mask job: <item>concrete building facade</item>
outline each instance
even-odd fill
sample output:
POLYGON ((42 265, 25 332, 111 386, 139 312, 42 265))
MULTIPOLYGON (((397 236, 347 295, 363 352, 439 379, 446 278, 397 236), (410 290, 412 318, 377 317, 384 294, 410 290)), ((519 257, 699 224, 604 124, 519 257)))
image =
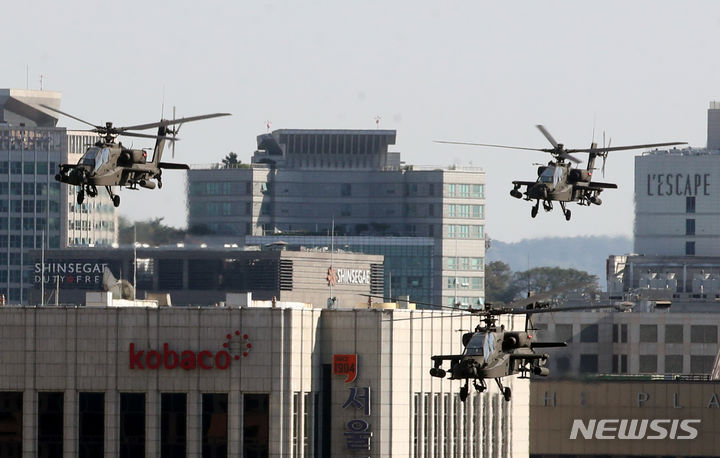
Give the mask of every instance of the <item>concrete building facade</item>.
POLYGON ((513 377, 504 380, 513 390, 513 400, 506 403, 494 385, 482 394, 473 392, 465 403, 459 401, 459 383, 429 377, 430 355, 457 352, 462 343, 454 329, 473 327, 475 318, 448 312, 381 309, 337 310, 286 307, 279 303, 277 308, 232 308, 0 307, 0 404, 3 408, 0 448, 12 456, 201 456, 295 456, 347 457, 528 456, 529 381, 513 377))
MULTIPOLYGON (((362 245, 363 241, 352 237, 373 237, 405 239, 385 246, 412 245, 411 239, 417 238, 420 246, 426 246, 425 240, 432 240, 432 251, 422 253, 424 267, 432 271, 427 295, 418 295, 416 275, 386 269, 386 293, 395 295, 412 294, 417 301, 448 305, 460 303, 466 306, 482 304, 484 296, 485 214, 484 172, 478 169, 400 166, 399 153, 387 153, 388 144, 394 143, 395 131, 309 131, 278 131, 258 137, 258 148, 251 167, 195 166, 188 173, 188 223, 191 232, 238 241, 249 236, 307 237, 306 247, 312 243, 312 237, 336 235, 348 238, 344 244, 350 246, 362 245)), ((381 249, 376 254, 390 255, 381 249)))
POLYGON ((567 457, 585 457, 678 456, 717 456, 720 445, 720 435, 716 434, 720 426, 720 383, 716 381, 683 379, 660 379, 648 377, 626 377, 590 380, 532 380, 531 385, 531 407, 530 456, 534 458, 567 457))
POLYGON ((551 356, 548 366, 551 370, 551 377, 575 376, 583 374, 710 374, 719 348, 718 328, 720 324, 720 313, 674 313, 665 311, 628 312, 569 312, 538 315, 534 320, 538 328, 535 332, 539 340, 569 342, 567 347, 547 350, 551 356))

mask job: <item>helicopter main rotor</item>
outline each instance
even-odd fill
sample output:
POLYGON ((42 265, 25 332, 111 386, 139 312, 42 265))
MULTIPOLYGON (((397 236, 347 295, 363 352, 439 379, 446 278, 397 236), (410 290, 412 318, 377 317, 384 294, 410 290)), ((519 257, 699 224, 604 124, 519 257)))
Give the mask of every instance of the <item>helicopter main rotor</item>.
POLYGON ((105 138, 106 143, 113 143, 115 138, 120 135, 126 136, 157 139, 162 138, 172 141, 180 140, 174 136, 178 130, 166 129, 166 133, 174 134, 169 138, 162 136, 138 133, 129 131, 145 130, 157 127, 167 127, 173 125, 205 119, 230 115, 230 113, 216 113, 169 120, 161 120, 157 122, 121 127, 114 127, 112 122, 106 122, 104 126, 92 124, 92 123, 70 114, 43 104, 39 104, 44 108, 58 113, 93 127, 90 131, 98 133, 105 138))
POLYGON ((612 147, 608 146, 598 147, 593 143, 590 148, 582 148, 566 149, 563 144, 557 142, 543 125, 536 125, 536 126, 553 147, 551 148, 534 148, 492 144, 447 141, 435 140, 436 143, 456 144, 474 146, 481 146, 497 148, 504 148, 522 150, 538 151, 550 153, 560 164, 565 160, 580 164, 581 160, 571 154, 573 153, 588 153, 605 157, 609 151, 614 151, 649 148, 687 144, 687 142, 672 142, 618 146, 612 147))

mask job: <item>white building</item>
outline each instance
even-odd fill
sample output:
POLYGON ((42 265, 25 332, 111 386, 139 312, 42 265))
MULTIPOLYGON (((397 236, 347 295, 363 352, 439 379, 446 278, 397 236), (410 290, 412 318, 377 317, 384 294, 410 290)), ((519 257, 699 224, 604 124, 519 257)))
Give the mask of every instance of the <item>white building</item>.
POLYGON ((651 151, 635 158, 635 207, 634 252, 641 255, 662 256, 720 256, 720 142, 720 104, 712 101, 708 113, 708 148, 692 148, 651 151))
POLYGON ((262 307, 224 308, 5 307, 0 309, 0 401, 2 408, 0 446, 10 456, 204 456, 314 456, 431 457, 528 456, 529 386, 528 379, 505 378, 514 395, 507 403, 493 385, 482 394, 473 393, 464 404, 459 399, 459 382, 430 377, 431 355, 458 352, 461 348, 459 329, 469 329, 477 323, 474 317, 442 312, 383 309, 340 310, 266 304, 262 307))

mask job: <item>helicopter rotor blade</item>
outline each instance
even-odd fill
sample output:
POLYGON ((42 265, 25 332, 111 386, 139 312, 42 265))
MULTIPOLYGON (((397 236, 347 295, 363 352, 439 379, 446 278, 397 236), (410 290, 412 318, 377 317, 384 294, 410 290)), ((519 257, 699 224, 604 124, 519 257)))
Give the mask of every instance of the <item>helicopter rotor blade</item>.
MULTIPOLYGON (((472 314, 476 314, 485 310, 483 309, 478 309, 468 308, 466 309, 458 307, 440 305, 431 303, 414 301, 413 299, 412 303, 417 305, 421 305, 431 307, 437 309, 445 309, 452 310, 458 312, 467 312, 472 314)), ((366 294, 358 294, 358 295, 370 298, 374 298, 381 299, 384 301, 394 302, 398 302, 401 300, 396 297, 390 297, 378 295, 366 294)))
MULTIPOLYGON (((165 138, 165 137, 154 135, 137 133, 133 132, 119 132, 118 135, 133 137, 147 138, 158 139, 165 138)), ((173 141, 177 141, 180 139, 173 139, 173 141)))
POLYGON ((558 144, 552 136, 543 125, 536 125, 536 126, 550 143, 551 143, 554 148, 558 148, 558 144))
POLYGON ((682 145, 686 145, 688 142, 668 142, 664 143, 644 144, 632 145, 618 146, 614 147, 598 148, 569 149, 565 151, 569 153, 586 152, 594 152, 596 153, 600 151, 609 152, 614 151, 649 148, 667 146, 682 145))
POLYGON ((498 309, 496 314, 500 315, 504 314, 517 315, 531 315, 543 313, 570 312, 588 310, 611 309, 621 310, 621 308, 615 305, 587 305, 589 306, 565 307, 550 308, 530 309, 498 309))
POLYGON ((170 120, 162 120, 158 122, 116 128, 118 131, 139 130, 144 130, 161 126, 167 126, 206 119, 232 115, 229 113, 215 113, 211 114, 208 114, 170 120))
POLYGON ((464 145, 471 146, 480 146, 500 148, 523 150, 539 151, 544 152, 550 152, 554 151, 550 149, 534 148, 522 147, 503 145, 477 143, 450 141, 434 140, 435 143, 452 144, 464 145))
POLYGON ((557 156, 563 159, 568 160, 576 164, 582 162, 581 160, 574 156, 565 152, 560 154, 557 156))
POLYGON ((104 127, 96 125, 77 117, 56 109, 44 104, 39 104, 44 108, 53 111, 75 120, 91 126, 97 129, 101 129, 104 127))

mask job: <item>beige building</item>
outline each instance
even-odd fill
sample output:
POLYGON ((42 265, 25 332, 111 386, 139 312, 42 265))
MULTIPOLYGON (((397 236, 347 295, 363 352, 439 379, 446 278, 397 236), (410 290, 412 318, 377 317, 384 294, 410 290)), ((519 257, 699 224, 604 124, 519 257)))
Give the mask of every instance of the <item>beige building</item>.
POLYGON ((643 312, 573 312, 538 315, 534 320, 538 328, 536 332, 539 339, 567 341, 568 347, 547 350, 552 356, 548 364, 553 376, 588 374, 709 374, 718 350, 718 324, 720 320, 718 313, 676 313, 665 311, 643 312))
POLYGON ((494 385, 482 394, 472 393, 465 403, 459 402, 459 383, 430 377, 430 355, 458 352, 462 349, 458 329, 471 329, 477 320, 457 313, 380 308, 344 310, 253 303, 253 307, 235 308, 4 307, 0 309, 0 401, 2 408, 0 446, 10 456, 161 456, 320 456, 347 457, 528 456, 529 382, 512 376, 504 381, 513 391, 512 402, 505 402, 494 385))
POLYGON ((717 456, 720 449, 720 383, 716 381, 657 380, 648 376, 621 380, 565 380, 531 381, 530 456, 538 458, 565 456, 600 457, 605 456, 717 456))

